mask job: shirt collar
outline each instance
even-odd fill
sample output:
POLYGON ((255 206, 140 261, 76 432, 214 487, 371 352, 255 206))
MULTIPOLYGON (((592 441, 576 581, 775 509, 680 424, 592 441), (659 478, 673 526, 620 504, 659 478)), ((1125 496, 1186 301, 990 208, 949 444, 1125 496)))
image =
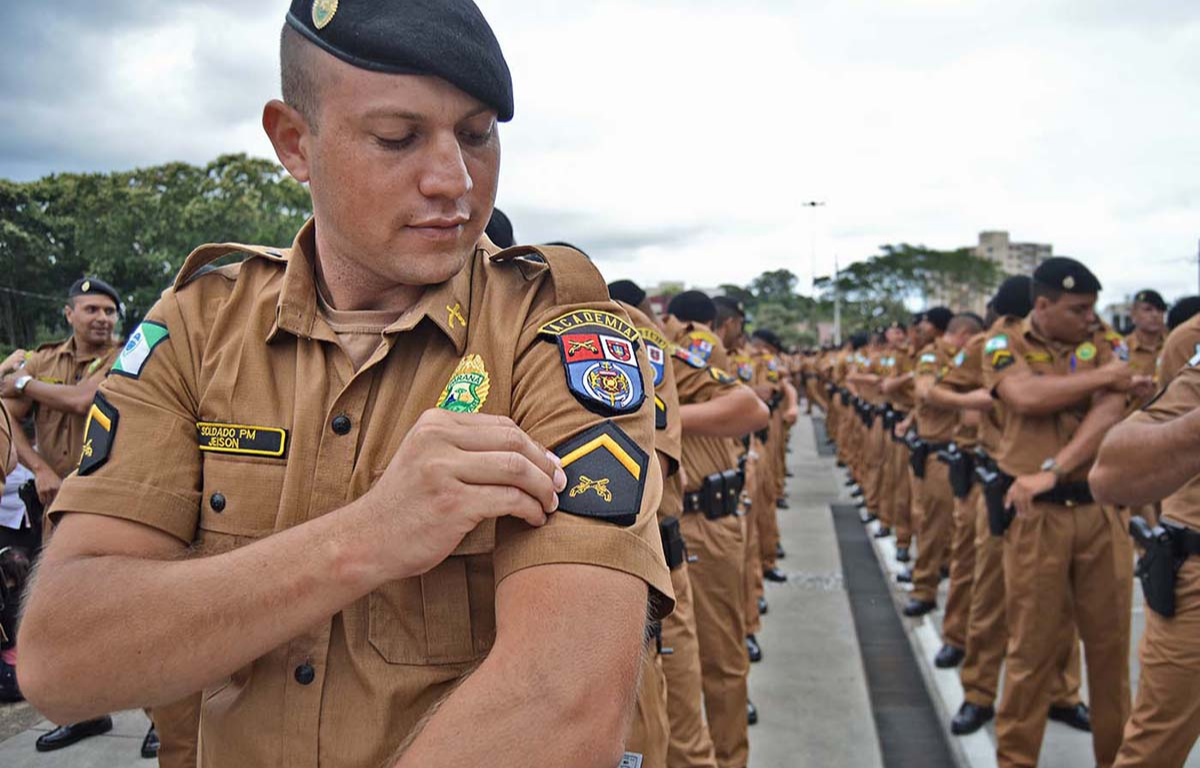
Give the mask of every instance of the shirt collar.
MULTIPOLYGON (((272 341, 281 330, 297 336, 336 341, 336 337, 321 318, 318 303, 313 261, 315 254, 315 226, 313 218, 308 220, 295 237, 285 270, 282 289, 276 306, 275 321, 267 334, 267 342, 272 341)), ((455 346, 458 353, 462 354, 468 342, 472 277, 477 264, 499 250, 484 236, 479 243, 474 255, 459 273, 443 283, 429 287, 418 301, 394 323, 383 331, 386 336, 413 330, 425 317, 442 330, 455 346)))

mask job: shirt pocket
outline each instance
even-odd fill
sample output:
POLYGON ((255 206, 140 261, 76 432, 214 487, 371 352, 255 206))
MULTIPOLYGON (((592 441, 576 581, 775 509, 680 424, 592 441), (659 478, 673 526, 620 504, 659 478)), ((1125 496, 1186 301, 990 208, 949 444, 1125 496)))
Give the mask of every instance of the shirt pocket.
POLYGON ((370 643, 385 661, 392 664, 428 666, 470 663, 483 658, 493 645, 496 631, 493 556, 495 545, 495 521, 488 519, 468 534, 446 560, 421 576, 385 584, 369 595, 368 635, 370 643))
POLYGON ((280 502, 284 487, 286 462, 208 455, 204 459, 200 518, 198 523, 197 540, 203 554, 213 554, 229 550, 271 534, 275 530, 280 502))

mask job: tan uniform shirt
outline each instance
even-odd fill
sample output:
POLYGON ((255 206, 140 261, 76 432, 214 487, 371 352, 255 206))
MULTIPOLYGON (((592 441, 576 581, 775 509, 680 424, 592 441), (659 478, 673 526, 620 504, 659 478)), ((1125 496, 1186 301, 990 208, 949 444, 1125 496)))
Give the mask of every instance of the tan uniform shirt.
MULTIPOLYGON (((945 409, 927 402, 921 402, 916 405, 915 418, 919 437, 929 443, 947 443, 953 438, 958 418, 957 410, 945 409)), ((921 350, 916 361, 915 373, 918 379, 932 379, 935 383, 942 380, 950 369, 951 361, 958 351, 943 339, 939 338, 921 350)))
MULTIPOLYGON (((606 449, 632 478, 640 468, 638 499, 613 490, 618 503, 631 503, 637 514, 628 528, 561 511, 537 530, 512 517, 486 522, 469 534, 446 560, 424 575, 386 584, 204 692, 200 740, 203 767, 274 766, 333 768, 383 765, 425 714, 489 653, 496 635, 496 585, 518 569, 553 563, 589 563, 629 573, 647 582, 656 615, 670 610, 672 592, 656 520, 662 474, 653 458, 654 418, 651 399, 625 415, 599 416, 569 392, 558 342, 544 332, 587 317, 618 325, 625 322, 598 273, 583 256, 567 249, 544 249, 545 262, 522 258, 495 264, 488 256, 497 249, 485 239, 459 274, 428 292, 383 333, 383 343, 357 371, 318 309, 313 268, 314 228, 310 221, 298 234, 290 253, 245 246, 214 246, 193 252, 179 278, 147 316, 169 332, 138 368, 138 377, 111 376, 101 388, 112 431, 89 425, 110 442, 105 462, 66 480, 51 513, 84 512, 128 519, 162 530, 206 555, 225 552, 343 507, 372 487, 421 413, 437 406, 509 416, 535 440, 556 450, 612 420, 634 447, 580 446, 578 464, 565 461, 570 489, 584 460, 606 449), (250 255, 242 264, 195 274, 202 265, 232 250, 250 255)), ((644 391, 654 389, 646 356, 637 352, 644 391)))
MULTIPOLYGON (((963 348, 956 353, 952 359, 948 370, 939 385, 947 387, 957 393, 964 394, 982 388, 982 349, 987 337, 986 333, 979 333, 972 337, 963 348)), ((980 441, 980 433, 984 431, 986 422, 990 420, 991 414, 984 415, 983 423, 978 426, 967 423, 966 412, 959 410, 953 440, 963 449, 974 448, 980 441)))
POLYGON ((1167 386, 1178 372, 1193 362, 1200 363, 1200 315, 1196 315, 1181 324, 1169 334, 1163 346, 1158 365, 1157 382, 1160 388, 1167 386))
POLYGON ((671 345, 654 322, 638 309, 622 302, 621 306, 629 315, 640 335, 655 378, 655 405, 656 417, 654 445, 656 452, 666 457, 670 470, 664 480, 664 492, 658 511, 660 519, 668 515, 678 516, 682 510, 682 488, 679 470, 682 460, 682 428, 675 370, 670 360, 671 345))
MULTIPOLYGON (((39 381, 52 384, 72 386, 104 378, 112 367, 114 361, 121 348, 114 345, 94 354, 81 354, 77 352, 74 336, 65 342, 43 345, 31 355, 19 375, 30 375, 39 381)), ((65 477, 78 465, 82 448, 86 416, 53 409, 34 402, 33 408, 36 439, 38 452, 60 477, 65 477)))
MULTIPOLYGON (((1097 332, 1090 340, 1078 345, 1070 345, 1048 340, 1035 330, 1031 316, 1025 319, 1005 318, 992 330, 983 352, 985 385, 994 392, 1005 378, 1031 372, 1035 375, 1067 375, 1101 367, 1114 358, 1113 342, 1102 332, 1097 332)), ((1070 441, 1090 408, 1091 399, 1087 398, 1074 406, 1050 415, 1039 416, 1021 415, 1006 408, 1000 443, 993 457, 1005 473, 1016 476, 1038 473, 1045 459, 1053 457, 1070 441)), ((1091 460, 1067 477, 1067 481, 1084 481, 1091 465, 1091 460)))
POLYGON ((15 467, 17 459, 12 439, 12 430, 20 426, 14 426, 3 400, 0 400, 0 485, 2 485, 8 473, 12 472, 15 467))
MULTIPOLYGON (((1142 342, 1140 337, 1136 332, 1125 338, 1128 350, 1128 360, 1138 375, 1145 375, 1155 377, 1157 382, 1159 359, 1163 352, 1165 341, 1164 336, 1159 335, 1149 344, 1142 342)), ((1129 412, 1135 411, 1147 404, 1153 395, 1138 399, 1130 398, 1129 412)))
MULTIPOLYGON (((731 393, 737 389, 737 379, 726 372, 722 363, 726 363, 727 355, 721 342, 714 337, 715 343, 708 358, 710 363, 697 368, 698 358, 690 363, 677 354, 673 355, 679 398, 682 404, 703 403, 731 393)), ((683 438, 683 462, 686 472, 686 492, 693 492, 699 490, 707 476, 734 468, 737 464, 737 454, 734 441, 724 438, 691 435, 684 433, 683 438)), ((686 340, 689 330, 681 337, 681 341, 686 340)))
MULTIPOLYGON (((899 378, 905 376, 914 371, 915 363, 915 357, 911 349, 904 347, 891 350, 889 357, 890 364, 888 374, 889 378, 899 378)), ((912 381, 908 381, 888 395, 888 399, 896 410, 906 413, 911 412, 915 406, 914 395, 914 386, 912 381)))
MULTIPOLYGON (((1192 365, 1182 369, 1161 395, 1143 410, 1128 417, 1131 423, 1163 423, 1171 421, 1192 411, 1200 405, 1200 367, 1192 365)), ((1162 500, 1162 512, 1165 517, 1194 530, 1200 530, 1200 476, 1195 476, 1174 493, 1162 500)))

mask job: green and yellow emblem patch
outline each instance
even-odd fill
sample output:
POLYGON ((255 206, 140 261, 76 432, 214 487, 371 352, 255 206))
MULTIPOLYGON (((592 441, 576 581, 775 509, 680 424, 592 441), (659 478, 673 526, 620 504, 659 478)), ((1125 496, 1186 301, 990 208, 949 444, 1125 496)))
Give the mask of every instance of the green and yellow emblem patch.
POLYGON ((462 359, 450 379, 437 403, 438 408, 457 413, 477 413, 482 409, 490 390, 490 379, 480 355, 468 355, 462 359))
POLYGON ((1076 353, 1077 359, 1082 362, 1087 362, 1095 358, 1097 350, 1094 344, 1090 342, 1086 342, 1077 348, 1076 353))

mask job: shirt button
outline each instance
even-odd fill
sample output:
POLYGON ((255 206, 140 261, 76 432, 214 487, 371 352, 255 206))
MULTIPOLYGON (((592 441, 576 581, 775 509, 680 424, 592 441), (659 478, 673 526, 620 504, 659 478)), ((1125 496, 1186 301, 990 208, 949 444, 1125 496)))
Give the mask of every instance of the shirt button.
POLYGON ((334 418, 331 425, 334 432, 339 435, 347 435, 351 430, 352 425, 350 418, 344 414, 340 414, 334 418))
POLYGON ((306 686, 312 683, 315 678, 315 670, 310 664, 306 663, 297 667, 294 674, 296 681, 300 684, 306 686))
POLYGON ((226 508, 226 499, 222 493, 213 493, 210 499, 210 505, 213 511, 220 513, 226 508))

